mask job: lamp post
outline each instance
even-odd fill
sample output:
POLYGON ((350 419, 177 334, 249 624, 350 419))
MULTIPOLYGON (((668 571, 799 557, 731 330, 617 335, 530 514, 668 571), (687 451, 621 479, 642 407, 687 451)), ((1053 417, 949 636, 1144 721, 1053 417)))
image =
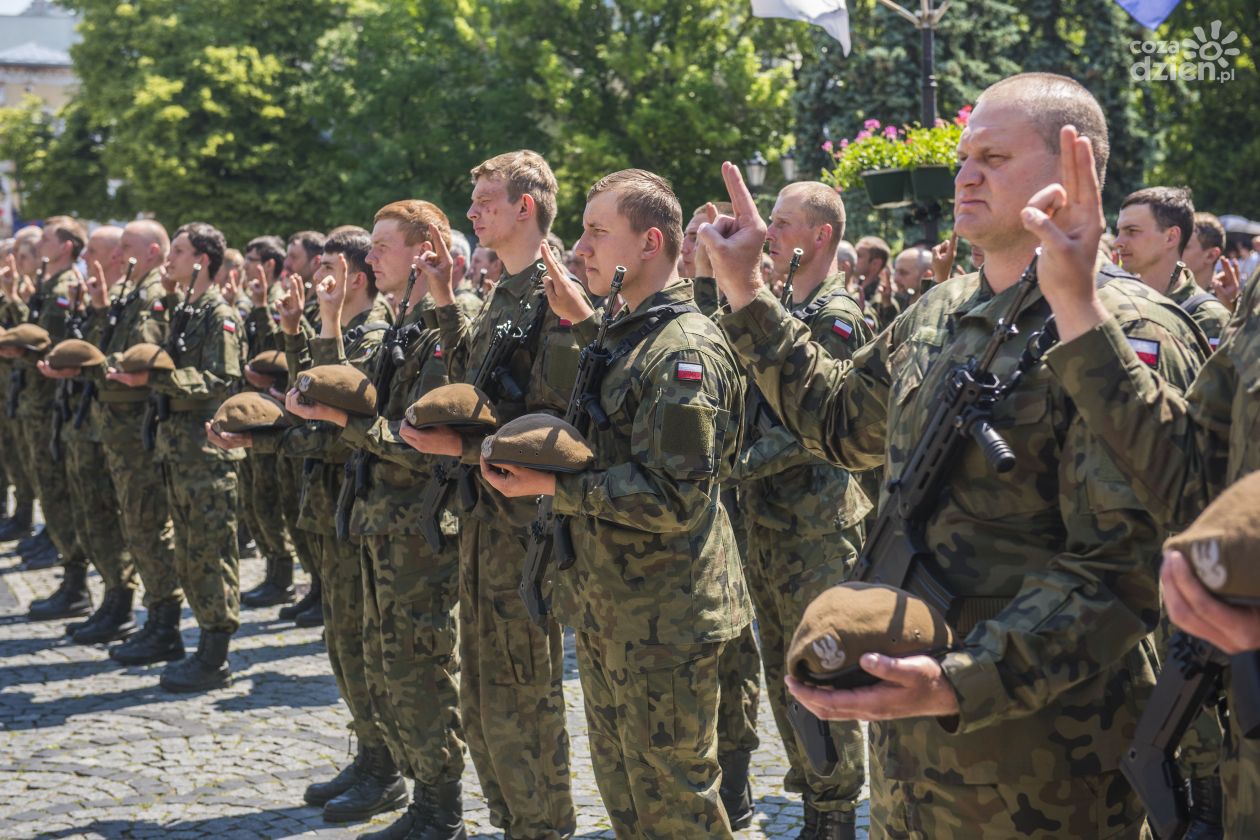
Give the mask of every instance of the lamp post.
POLYGON ((797 172, 797 163, 795 155, 795 147, 791 147, 780 159, 780 163, 785 183, 791 183, 796 180, 797 172))
POLYGON ((764 184, 767 172, 768 162, 758 149, 753 157, 745 162, 745 172, 747 176, 748 184, 753 193, 757 193, 764 184))

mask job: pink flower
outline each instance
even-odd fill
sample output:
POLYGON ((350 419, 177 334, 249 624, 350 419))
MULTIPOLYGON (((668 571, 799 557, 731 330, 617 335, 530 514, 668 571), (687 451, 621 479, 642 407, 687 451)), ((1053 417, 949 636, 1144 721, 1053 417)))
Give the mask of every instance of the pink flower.
POLYGON ((865 121, 863 125, 865 130, 869 132, 873 132, 877 130, 881 127, 881 123, 877 120, 872 118, 865 121))
POLYGON ((871 130, 864 130, 858 133, 855 138, 856 141, 862 141, 868 139, 873 136, 871 130))
POLYGON ((833 151, 833 145, 832 141, 828 140, 823 143, 821 147, 824 151, 829 152, 833 151))
POLYGON ((850 141, 847 139, 842 139, 840 142, 840 149, 846 149, 849 145, 850 141))
POLYGON ((966 105, 958 111, 957 115, 954 120, 955 123, 960 126, 967 126, 973 107, 972 105, 966 105))
POLYGON ((885 127, 883 132, 885 136, 889 139, 896 139, 898 132, 897 127, 890 125, 885 127))

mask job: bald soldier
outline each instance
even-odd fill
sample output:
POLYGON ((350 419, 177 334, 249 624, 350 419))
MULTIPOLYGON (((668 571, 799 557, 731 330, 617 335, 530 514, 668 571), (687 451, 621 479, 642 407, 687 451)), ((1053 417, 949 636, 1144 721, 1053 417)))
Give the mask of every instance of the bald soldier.
MULTIPOLYGON (((825 589, 848 576, 863 538, 862 521, 873 506, 855 476, 818 458, 802 447, 754 391, 745 420, 745 445, 732 477, 739 483, 741 505, 748 523, 748 553, 745 570, 758 622, 767 691, 790 764, 784 789, 803 795, 805 809, 804 839, 835 840, 855 837, 856 804, 865 779, 863 738, 856 722, 835 721, 830 730, 840 760, 832 772, 823 776, 808 762, 787 717, 790 698, 784 683, 787 650, 806 607, 825 589)), ((786 274, 795 249, 803 251, 800 266, 795 275, 791 299, 784 302, 791 314, 809 328, 812 340, 835 359, 846 360, 873 337, 857 302, 846 290, 844 274, 831 271, 845 226, 845 207, 835 189, 819 182, 799 182, 783 187, 773 208, 767 230, 769 252, 778 273, 786 274)))
MULTIPOLYGON (((139 633, 109 650, 112 659, 126 665, 140 665, 180 659, 185 655, 179 625, 183 594, 175 566, 173 534, 161 465, 155 453, 144 448, 141 433, 150 388, 131 388, 103 376, 98 383, 92 418, 99 428, 111 479, 117 495, 124 538, 143 584, 147 618, 139 633)), ((120 242, 123 258, 136 260, 128 283, 109 297, 89 281, 88 289, 90 306, 109 321, 117 308, 117 319, 108 333, 97 337, 110 365, 129 348, 140 343, 164 344, 168 333, 170 312, 165 304, 160 272, 171 247, 165 227, 153 220, 137 220, 126 224, 120 242)))
MULTIPOLYGON (((58 422, 67 472, 70 499, 78 537, 105 586, 104 600, 86 622, 68 624, 67 633, 78 644, 104 643, 127 637, 135 630, 133 598, 137 581, 134 563, 123 538, 117 493, 111 479, 100 428, 90 413, 90 405, 84 405, 87 378, 103 378, 101 366, 52 368, 47 361, 40 361, 39 373, 58 382, 61 391, 58 422)), ((91 233, 83 257, 90 271, 86 285, 72 289, 71 337, 98 344, 107 321, 106 311, 87 306, 84 297, 116 295, 126 264, 121 245, 122 228, 104 225, 91 233)))
MULTIPOLYGON (((1035 351, 1015 389, 994 405, 993 420, 1015 455, 1014 468, 998 474, 970 441, 945 478, 948 491, 916 527, 942 586, 960 600, 955 623, 961 645, 943 657, 863 655, 858 664, 880 682, 857 690, 822 689, 789 680, 793 694, 822 719, 871 720, 872 836, 896 838, 1138 838, 1143 832, 1144 810, 1118 768, 1155 675, 1146 640, 1159 616, 1155 564, 1164 532, 1141 504, 1035 351)), ((738 213, 701 230, 733 312, 722 324, 770 404, 808 450, 835 463, 859 470, 886 460, 889 477, 901 476, 939 401, 947 375, 975 358, 1011 317, 1021 338, 1001 344, 990 369, 1007 382, 1050 311, 1039 291, 1021 285, 1040 243, 1044 249, 1034 271, 1043 280, 1070 273, 1098 286, 1098 299, 1134 344, 1161 347, 1149 360, 1166 380, 1186 384, 1207 351, 1185 312, 1096 257, 1101 218, 1096 191, 1107 157, 1107 127, 1101 108, 1086 89, 1067 77, 1036 73, 1013 76, 982 92, 959 143, 955 230, 986 253, 982 270, 935 287, 850 360, 831 359, 762 289, 754 267, 765 228, 736 167, 723 167, 738 213), (1024 227, 1025 206, 1057 194, 1054 226, 1065 240, 1088 227, 1094 240, 1069 251, 1024 227), (1093 184, 1092 201, 1083 200, 1077 181, 1093 184)), ((886 482, 880 508, 891 502, 886 482)))

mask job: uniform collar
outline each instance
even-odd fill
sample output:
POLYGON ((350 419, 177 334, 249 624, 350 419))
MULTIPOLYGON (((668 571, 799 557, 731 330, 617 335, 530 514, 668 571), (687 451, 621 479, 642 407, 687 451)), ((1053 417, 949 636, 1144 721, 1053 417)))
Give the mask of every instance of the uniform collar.
POLYGON ((1178 262, 1171 282, 1165 296, 1176 302, 1181 303, 1201 291, 1192 274, 1184 263, 1178 262))
POLYGON ((692 280, 685 278, 679 278, 641 303, 634 311, 624 314, 619 314, 609 326, 609 331, 613 332, 625 329, 629 325, 636 323, 641 320, 649 310, 656 307, 674 304, 681 305, 694 303, 694 298, 692 280))
POLYGON ((835 272, 830 274, 799 304, 792 304, 791 309, 798 309, 807 307, 816 300, 838 288, 843 291, 847 289, 845 272, 835 272))

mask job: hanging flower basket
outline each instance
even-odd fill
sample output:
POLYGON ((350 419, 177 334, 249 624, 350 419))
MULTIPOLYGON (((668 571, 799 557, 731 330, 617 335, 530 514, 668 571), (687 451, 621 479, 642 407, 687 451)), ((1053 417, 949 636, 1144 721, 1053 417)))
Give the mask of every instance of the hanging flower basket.
POLYGON ((911 184, 911 171, 900 167, 877 170, 870 170, 860 173, 862 181, 872 206, 879 209, 889 209, 905 206, 912 203, 911 184))
POLYGON ((950 167, 945 165, 918 166, 909 171, 910 184, 915 200, 921 202, 932 202, 944 200, 952 200, 954 196, 954 174, 950 167))

